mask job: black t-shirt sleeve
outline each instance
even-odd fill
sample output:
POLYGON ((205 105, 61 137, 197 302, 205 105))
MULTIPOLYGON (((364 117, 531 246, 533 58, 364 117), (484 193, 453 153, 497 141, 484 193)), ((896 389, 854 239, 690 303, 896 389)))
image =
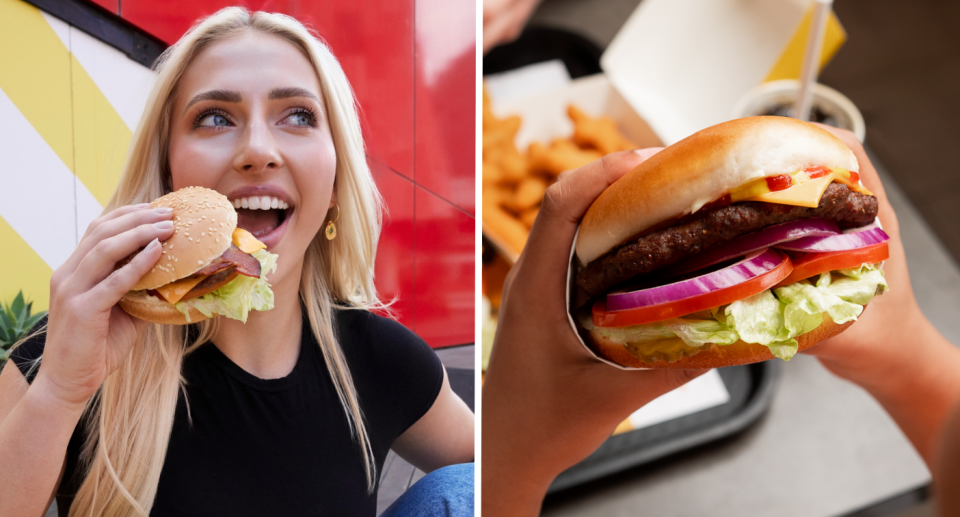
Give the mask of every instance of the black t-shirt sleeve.
MULTIPOLYGON (((19 369, 29 383, 32 383, 36 376, 39 369, 40 359, 43 353, 46 339, 46 331, 44 330, 13 349, 9 358, 19 369)), ((45 314, 27 334, 29 336, 41 328, 45 328, 48 318, 45 314)))
POLYGON ((421 338, 398 322, 361 310, 340 310, 337 319, 337 335, 349 365, 365 416, 379 434, 386 432, 390 443, 420 419, 433 405, 442 387, 444 372, 443 366, 436 354, 421 338))

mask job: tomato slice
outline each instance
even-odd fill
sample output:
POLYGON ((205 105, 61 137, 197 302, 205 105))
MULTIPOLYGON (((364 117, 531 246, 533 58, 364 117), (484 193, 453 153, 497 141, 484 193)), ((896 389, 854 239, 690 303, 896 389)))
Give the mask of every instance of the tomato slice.
POLYGON ((793 260, 794 269, 791 274, 778 283, 776 287, 790 284, 819 274, 823 272, 848 268, 854 268, 867 263, 879 263, 889 258, 888 242, 883 242, 876 244, 848 251, 819 253, 789 253, 793 260))
POLYGON ((592 306, 592 320, 595 325, 601 327, 619 327, 644 324, 678 317, 727 304, 754 295, 772 287, 785 278, 789 276, 793 269, 792 261, 785 254, 783 262, 770 271, 739 284, 675 301, 654 305, 610 312, 606 311, 606 301, 604 296, 592 306))

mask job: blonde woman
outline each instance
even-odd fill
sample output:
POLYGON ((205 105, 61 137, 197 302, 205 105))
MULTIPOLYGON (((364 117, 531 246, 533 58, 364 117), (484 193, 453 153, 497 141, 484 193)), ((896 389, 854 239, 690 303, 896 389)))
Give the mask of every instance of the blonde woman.
POLYGON ((432 509, 472 514, 472 465, 444 467, 473 460, 473 414, 450 388, 443 368, 430 348, 402 326, 368 311, 379 306, 372 278, 380 221, 379 198, 366 163, 354 97, 342 69, 326 47, 291 17, 227 8, 200 22, 157 61, 158 78, 136 134, 124 175, 103 215, 90 225, 74 253, 52 276, 49 319, 44 329, 17 348, 0 376, 0 516, 42 515, 55 495, 61 515, 375 515, 377 479, 389 448, 430 474, 413 487, 387 514, 427 514, 432 509), (160 242, 172 234, 171 216, 142 203, 191 184, 212 188, 234 200, 266 195, 288 202, 290 210, 238 210, 240 225, 257 235, 279 259, 277 271, 268 277, 275 295, 275 309, 251 313, 246 324, 220 317, 185 327, 154 325, 132 318, 114 304, 161 256, 160 242), (328 241, 321 228, 336 218, 337 238, 328 241), (133 261, 114 272, 116 262, 143 247, 133 261))

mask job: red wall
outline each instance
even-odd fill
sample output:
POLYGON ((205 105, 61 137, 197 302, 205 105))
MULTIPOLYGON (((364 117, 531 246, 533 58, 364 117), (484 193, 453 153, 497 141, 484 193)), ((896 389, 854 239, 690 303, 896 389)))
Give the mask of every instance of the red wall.
POLYGON ((371 166, 390 211, 381 238, 376 270, 377 284, 384 299, 398 298, 394 307, 401 322, 424 338, 433 348, 473 342, 474 298, 475 42, 475 3, 444 0, 364 0, 311 2, 303 0, 270 0, 230 2, 221 0, 91 0, 171 45, 197 20, 229 5, 289 14, 317 30, 339 58, 358 97, 371 166))

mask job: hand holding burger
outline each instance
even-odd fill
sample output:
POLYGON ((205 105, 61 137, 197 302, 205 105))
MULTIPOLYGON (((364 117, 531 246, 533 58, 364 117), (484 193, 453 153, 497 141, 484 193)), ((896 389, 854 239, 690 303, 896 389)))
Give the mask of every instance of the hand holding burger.
POLYGON ((213 190, 200 187, 187 187, 154 200, 153 207, 170 207, 173 211, 174 232, 162 245, 161 259, 133 287, 118 303, 131 316, 155 323, 183 325, 220 315, 245 322, 249 310, 270 310, 273 306, 273 294, 266 280, 266 273, 275 269, 277 256, 266 251, 265 246, 244 229, 237 227, 237 214, 234 207, 225 196, 213 190))
POLYGON ((590 356, 567 321, 564 294, 570 251, 578 223, 589 206, 605 188, 655 153, 657 149, 618 152, 564 175, 548 190, 524 251, 505 282, 494 345, 483 387, 482 503, 484 515, 537 515, 545 492, 555 476, 592 453, 631 412, 706 371, 702 370, 671 370, 627 371, 614 369, 590 356))

